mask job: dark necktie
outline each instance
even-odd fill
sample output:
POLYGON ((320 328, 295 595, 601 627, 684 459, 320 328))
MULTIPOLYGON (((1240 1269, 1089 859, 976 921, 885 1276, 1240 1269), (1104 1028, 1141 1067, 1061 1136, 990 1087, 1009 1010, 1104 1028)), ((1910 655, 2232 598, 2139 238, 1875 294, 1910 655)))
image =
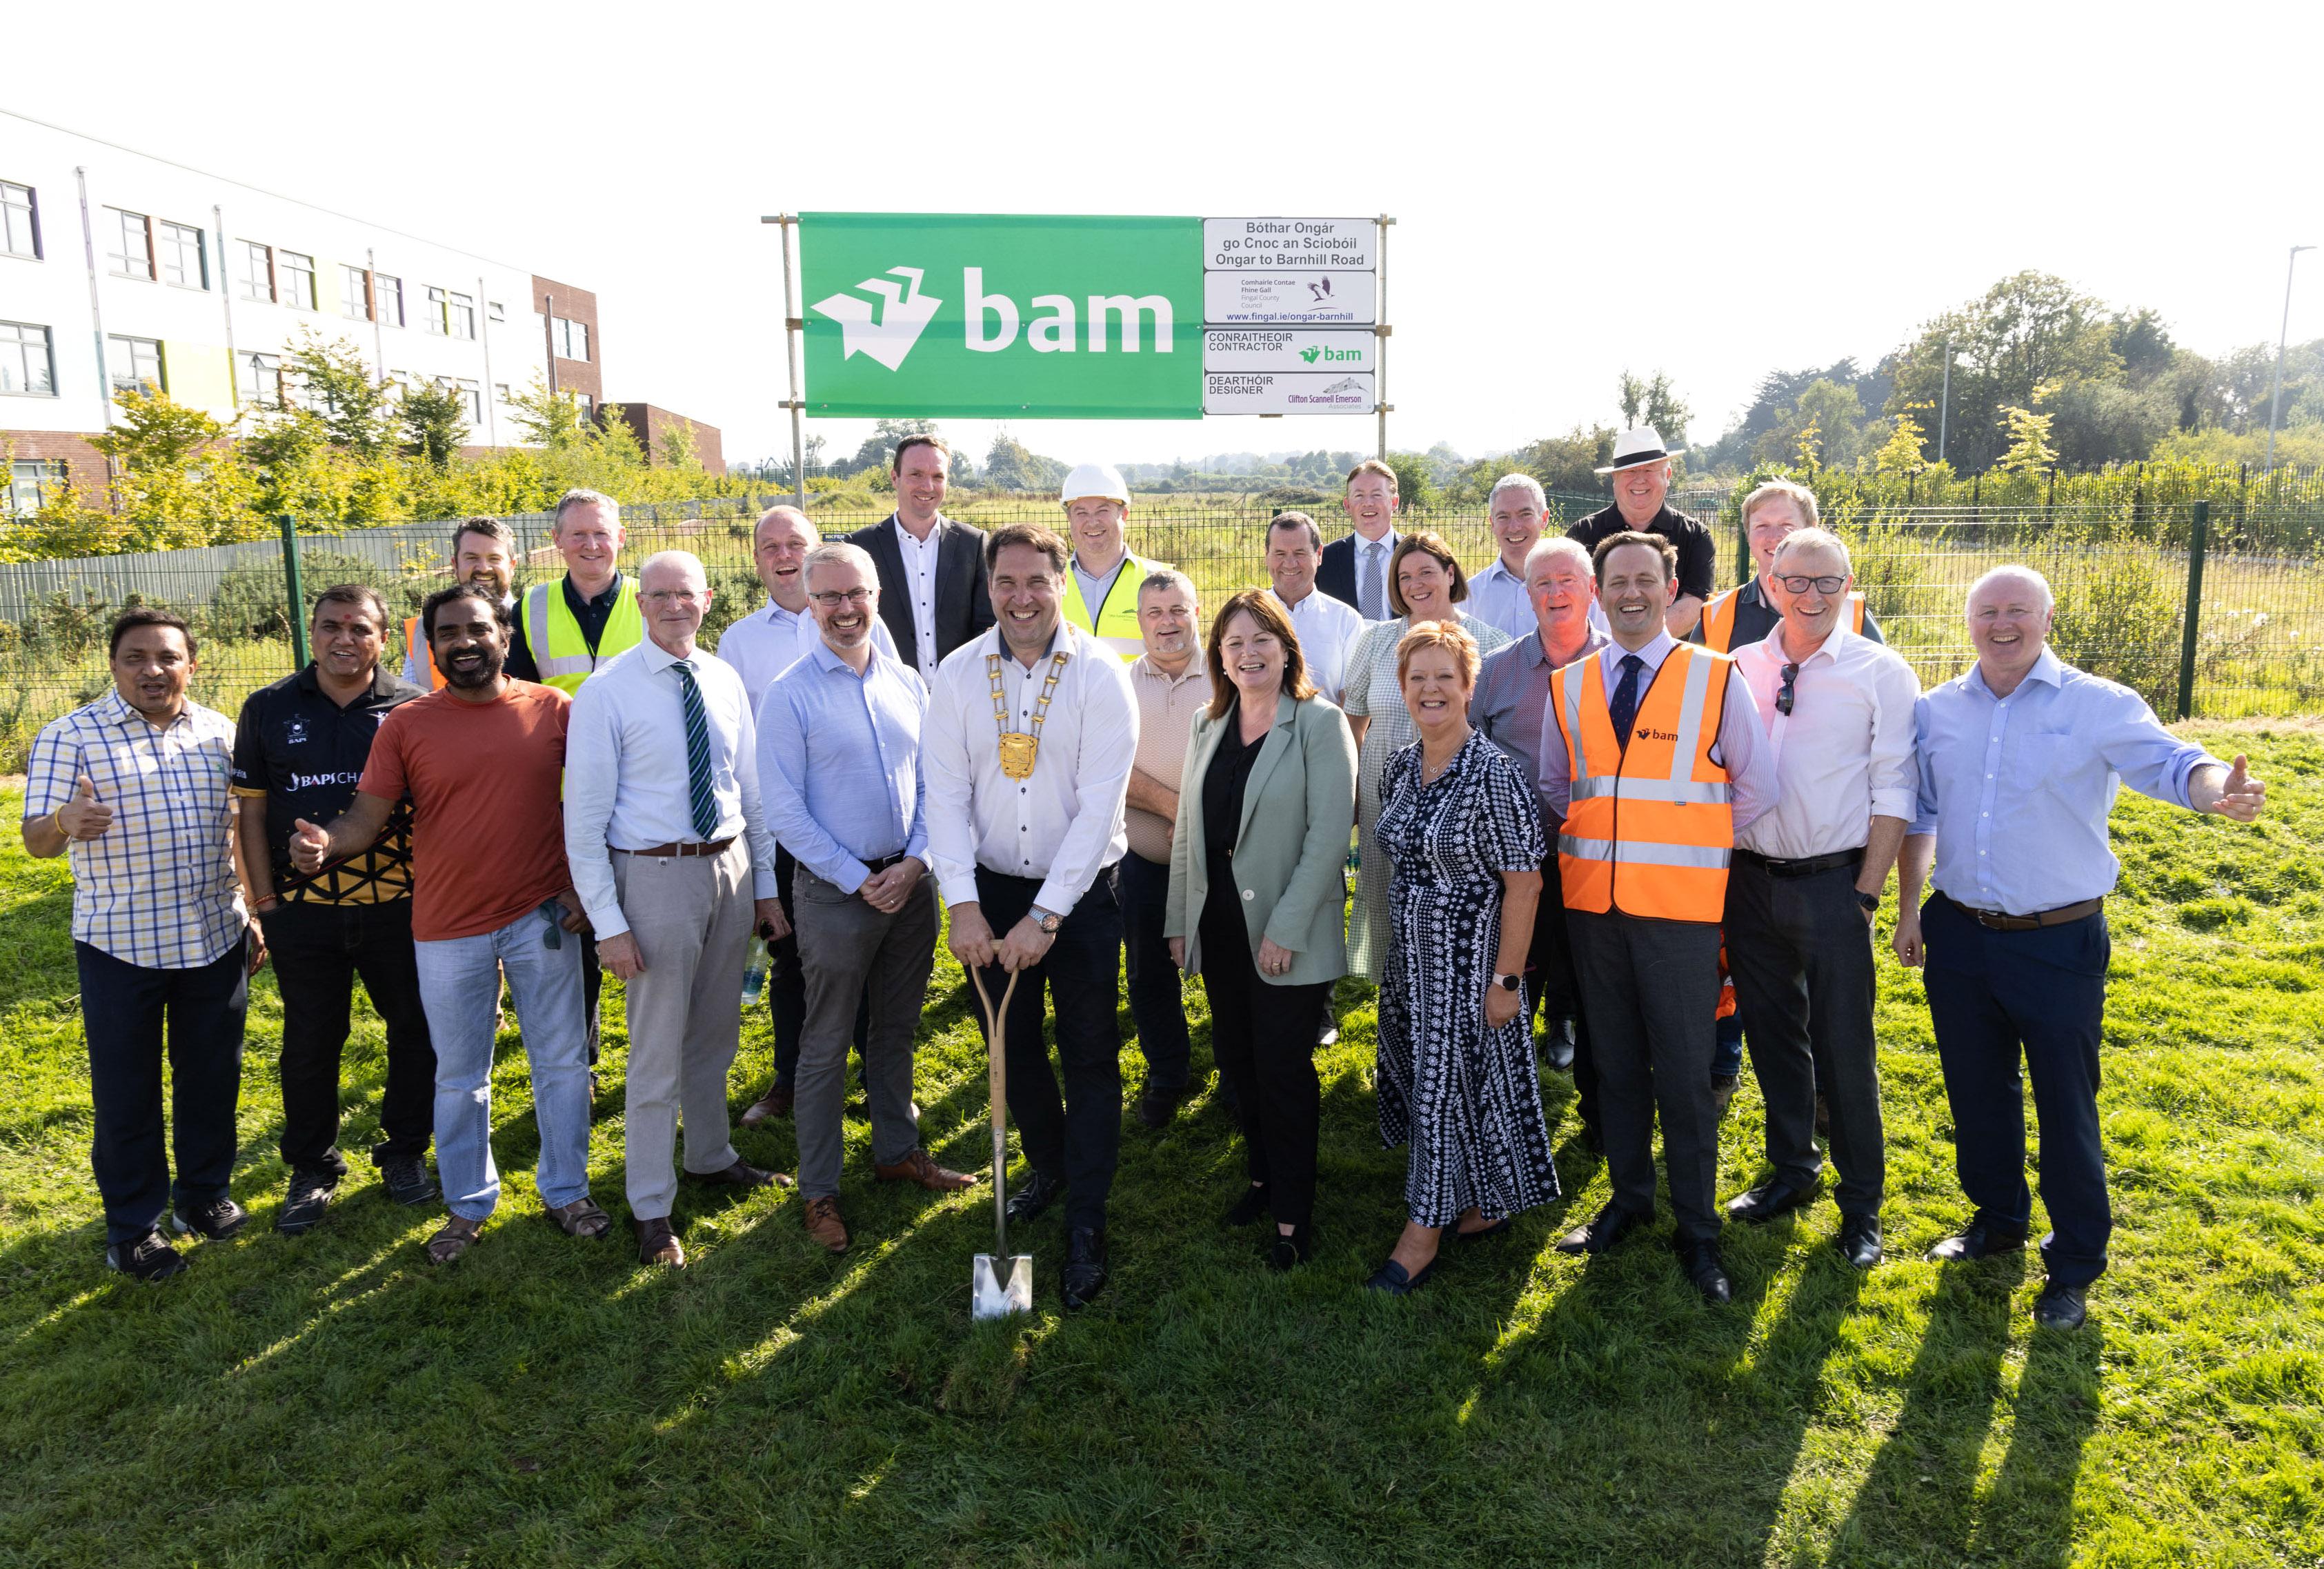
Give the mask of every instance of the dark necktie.
POLYGON ((681 659, 672 665, 679 676, 686 737, 691 818, 696 839, 707 843, 719 821, 712 777, 706 711, 690 662, 681 659))
POLYGON ((1360 614, 1369 620, 1388 619, 1388 610, 1385 601, 1382 560, 1383 547, 1376 544, 1365 544, 1359 546, 1365 558, 1363 572, 1359 586, 1360 614))
POLYGON ((1625 655, 1619 663, 1622 673, 1609 703, 1609 715, 1620 749, 1626 753, 1636 718, 1638 700, 1638 678, 1644 667, 1643 660, 1636 655, 1625 655))

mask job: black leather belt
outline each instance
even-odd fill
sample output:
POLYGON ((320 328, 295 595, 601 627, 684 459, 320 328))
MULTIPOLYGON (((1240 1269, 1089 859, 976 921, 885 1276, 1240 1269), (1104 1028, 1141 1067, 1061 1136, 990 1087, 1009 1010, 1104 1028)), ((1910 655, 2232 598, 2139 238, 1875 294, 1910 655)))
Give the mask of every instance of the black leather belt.
POLYGON ((869 875, 877 875, 899 864, 907 858, 902 852, 887 856, 865 859, 863 863, 869 875))
POLYGON ((1788 860, 1767 857, 1739 848, 1733 851, 1734 858, 1760 867, 1771 876, 1783 879, 1803 877, 1838 868, 1861 865, 1865 856, 1865 848, 1860 846, 1851 849, 1810 858, 1788 860))
POLYGON ((1969 906, 1947 895, 1941 895, 1966 915, 1991 931, 2021 931, 2068 924, 2098 913, 2103 908, 2103 897, 2094 898, 2025 915, 2016 915, 1969 906))
POLYGON ((650 848, 620 852, 635 856, 658 858, 712 857, 719 854, 734 840, 731 837, 707 842, 692 841, 667 843, 650 848))

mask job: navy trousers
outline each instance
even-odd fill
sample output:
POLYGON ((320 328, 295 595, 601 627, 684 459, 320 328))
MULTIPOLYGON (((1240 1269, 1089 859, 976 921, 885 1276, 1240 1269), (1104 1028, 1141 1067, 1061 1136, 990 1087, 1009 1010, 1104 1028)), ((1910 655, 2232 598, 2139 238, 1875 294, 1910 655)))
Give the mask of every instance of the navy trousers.
POLYGON ((1165 933, 1170 868, 1130 851, 1117 864, 1126 977, 1130 1010, 1148 1069, 1148 1091, 1183 1091, 1190 1082, 1190 1044, 1180 973, 1171 959, 1165 933))
POLYGON ((2025 931, 1989 931, 1940 893, 1923 906, 1926 987, 1955 1133, 1957 1170, 1964 1192, 1985 1221, 2023 1225, 2031 1218, 2020 1060, 2031 1080, 2039 1131, 2040 1192, 2052 1228, 2040 1246, 2050 1280, 2062 1286, 2084 1287, 2105 1271, 2111 1223, 2097 1102, 2100 1076, 2099 1050, 2110 939, 2103 911, 2067 924, 2025 931))

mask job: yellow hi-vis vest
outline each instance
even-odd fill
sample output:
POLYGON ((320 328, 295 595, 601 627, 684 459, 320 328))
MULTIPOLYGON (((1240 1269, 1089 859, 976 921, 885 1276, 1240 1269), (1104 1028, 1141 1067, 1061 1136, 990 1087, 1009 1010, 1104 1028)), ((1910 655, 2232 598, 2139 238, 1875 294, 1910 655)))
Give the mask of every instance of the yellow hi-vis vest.
MULTIPOLYGON (((1721 654, 1733 653, 1732 640, 1738 608, 1738 588, 1729 590, 1717 596, 1706 606, 1702 615, 1703 646, 1721 654)), ((1848 595, 1851 631, 1862 635, 1866 614, 1865 597, 1861 592, 1852 592, 1848 595)))
POLYGON ((533 585, 525 592, 522 614, 527 642, 542 682, 573 695, 602 663, 641 642, 644 637, 635 576, 624 573, 614 602, 594 655, 563 592, 563 579, 533 585))
POLYGON ((1713 924, 1721 922, 1733 835, 1728 771, 1710 757, 1717 739, 1733 660, 1693 645, 1676 643, 1641 696, 1628 749, 1619 747, 1611 723, 1602 659, 1593 653, 1554 674, 1552 707, 1569 754, 1572 799, 1558 840, 1563 899, 1568 909, 1713 924))
POLYGON ((421 618, 417 615, 405 619, 404 628, 407 647, 412 656, 415 664, 431 690, 443 687, 447 683, 447 679, 432 660, 432 650, 423 634, 421 618))
POLYGON ((1064 618, 1116 652, 1127 663, 1133 663, 1145 653, 1139 624, 1138 604, 1139 586, 1152 572, 1167 568, 1168 564, 1150 562, 1127 553, 1093 618, 1085 603, 1069 555, 1065 585, 1064 618))

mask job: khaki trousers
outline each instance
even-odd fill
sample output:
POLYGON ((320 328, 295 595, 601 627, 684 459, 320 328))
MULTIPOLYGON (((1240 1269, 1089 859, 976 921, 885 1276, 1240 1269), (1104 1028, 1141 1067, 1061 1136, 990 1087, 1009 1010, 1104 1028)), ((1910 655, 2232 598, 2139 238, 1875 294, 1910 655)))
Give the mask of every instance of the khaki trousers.
POLYGON ((740 836, 716 857, 650 858, 615 849, 611 858, 619 901, 645 968, 627 986, 628 1056, 625 1129, 626 1192, 635 1219, 665 1218, 670 1214, 678 1189, 672 1161, 679 1123, 685 1125, 685 1169, 698 1175, 721 1171, 739 1159, 731 1142, 726 1080, 739 1044, 739 988, 755 922, 752 869, 744 839, 740 836))

